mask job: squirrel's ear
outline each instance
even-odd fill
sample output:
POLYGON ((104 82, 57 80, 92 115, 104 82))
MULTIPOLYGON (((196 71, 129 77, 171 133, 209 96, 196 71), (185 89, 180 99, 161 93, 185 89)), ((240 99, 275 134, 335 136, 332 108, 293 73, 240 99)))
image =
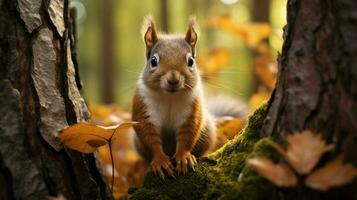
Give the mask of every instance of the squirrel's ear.
POLYGON ((188 29, 185 38, 186 42, 191 46, 193 55, 194 57, 195 51, 195 47, 198 40, 198 28, 196 23, 196 19, 195 18, 191 18, 189 21, 188 29))
POLYGON ((149 57, 151 52, 152 47, 155 45, 158 40, 158 37, 155 28, 154 22, 152 17, 150 16, 146 16, 144 20, 143 30, 144 34, 144 40, 146 45, 147 53, 147 57, 149 57))

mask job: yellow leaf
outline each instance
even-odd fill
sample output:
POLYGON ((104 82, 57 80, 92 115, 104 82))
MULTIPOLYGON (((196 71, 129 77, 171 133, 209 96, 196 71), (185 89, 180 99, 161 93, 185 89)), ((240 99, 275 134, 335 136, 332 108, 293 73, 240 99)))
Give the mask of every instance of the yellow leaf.
POLYGON ((215 75, 216 74, 227 67, 231 59, 231 53, 228 49, 224 48, 217 48, 210 50, 211 51, 199 55, 198 57, 198 61, 197 61, 199 65, 201 73, 203 76, 203 78, 207 78, 207 76, 215 75))
POLYGON ((259 173, 259 174, 267 179, 274 184, 280 187, 291 187, 296 186, 296 185, 298 181, 296 176, 292 170, 285 164, 275 164, 270 160, 266 158, 258 157, 254 158, 248 159, 247 163, 259 173))
POLYGON ((126 129, 130 128, 130 127, 137 122, 129 122, 107 127, 101 126, 85 123, 81 123, 75 124, 63 130, 59 137, 60 141, 67 147, 79 151, 83 153, 91 153, 96 151, 97 147, 104 145, 108 142, 116 140, 116 135, 119 134, 126 129))
POLYGON ((87 141, 94 140, 103 140, 108 141, 111 136, 114 129, 105 129, 95 125, 86 123, 79 123, 71 126, 63 130, 61 134, 60 133, 59 138, 64 145, 69 148, 85 153, 90 153, 94 152, 97 148, 87 143, 87 141))
POLYGON ((128 121, 131 117, 130 113, 126 112, 125 112, 118 107, 117 106, 109 105, 105 105, 89 104, 89 109, 91 113, 91 121, 96 124, 109 126, 107 125, 113 125, 121 123, 124 121, 128 121))
POLYGON ((219 122, 217 125, 217 134, 219 135, 223 135, 228 139, 233 139, 236 134, 238 134, 241 129, 243 129, 246 123, 247 122, 243 119, 237 118, 233 118, 223 121, 217 121, 219 122))
POLYGON ((301 133, 289 134, 287 137, 288 146, 286 151, 281 147, 277 144, 273 143, 273 147, 277 150, 278 153, 282 155, 287 162, 300 174, 308 174, 315 166, 319 160, 322 154, 333 149, 335 147, 332 145, 326 145, 320 134, 315 134, 308 130, 306 130, 301 133))
POLYGON ((269 100, 270 96, 270 93, 268 91, 264 90, 260 91, 256 93, 251 96, 249 101, 249 105, 251 109, 251 110, 255 110, 257 108, 263 104, 261 103, 263 103, 269 100))
POLYGON ((88 140, 87 143, 91 146, 96 148, 104 145, 108 142, 107 141, 103 139, 98 139, 100 138, 96 139, 88 140))
POLYGON ((270 25, 266 23, 252 23, 244 25, 240 25, 235 23, 229 16, 225 15, 221 16, 218 16, 210 18, 206 21, 206 26, 211 27, 218 28, 230 33, 241 40, 242 41, 248 46, 252 48, 257 48, 263 39, 264 39, 270 36, 272 32, 272 29, 270 25))
POLYGON ((253 62, 254 71, 257 76, 259 79, 263 84, 263 85, 272 90, 275 86, 275 84, 277 76, 277 65, 276 60, 269 55, 262 55, 256 57, 253 62))
POLYGON ((119 134, 117 133, 120 133, 129 129, 133 127, 133 125, 138 124, 138 122, 124 122, 126 123, 122 123, 115 129, 115 133, 113 134, 112 141, 114 143, 116 143, 119 138, 119 134))
POLYGON ((357 168, 350 164, 343 163, 343 156, 341 155, 328 163, 323 167, 317 170, 310 175, 309 175, 305 181, 305 183, 308 187, 322 191, 326 191, 331 188, 341 186, 348 183, 354 179, 357 175, 357 168))

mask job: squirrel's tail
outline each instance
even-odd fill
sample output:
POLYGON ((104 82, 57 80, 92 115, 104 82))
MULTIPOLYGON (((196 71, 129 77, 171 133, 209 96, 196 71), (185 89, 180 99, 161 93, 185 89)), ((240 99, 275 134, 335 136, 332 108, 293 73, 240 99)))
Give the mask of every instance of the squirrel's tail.
POLYGON ((219 96, 211 97, 207 99, 206 104, 209 112, 216 118, 223 118, 227 117, 238 118, 245 118, 249 112, 248 107, 245 103, 236 99, 231 98, 231 97, 221 95, 219 96))

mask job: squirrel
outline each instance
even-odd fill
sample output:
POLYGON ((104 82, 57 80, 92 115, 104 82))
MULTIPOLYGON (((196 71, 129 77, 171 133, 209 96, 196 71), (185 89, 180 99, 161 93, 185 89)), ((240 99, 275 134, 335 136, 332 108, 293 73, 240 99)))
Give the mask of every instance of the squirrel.
POLYGON ((189 22, 187 31, 184 36, 162 34, 158 35, 152 18, 147 17, 144 26, 144 39, 146 47, 146 64, 140 75, 134 95, 132 107, 132 120, 140 123, 134 125, 135 135, 135 145, 139 153, 151 166, 153 172, 158 175, 164 178, 164 171, 173 177, 175 169, 169 158, 174 158, 176 162, 176 171, 179 173, 186 173, 189 169, 194 169, 197 162, 196 158, 204 155, 215 146, 216 138, 216 126, 214 117, 209 111, 205 103, 202 82, 198 68, 195 60, 196 56, 196 44, 198 40, 198 31, 196 23, 193 17, 189 22))

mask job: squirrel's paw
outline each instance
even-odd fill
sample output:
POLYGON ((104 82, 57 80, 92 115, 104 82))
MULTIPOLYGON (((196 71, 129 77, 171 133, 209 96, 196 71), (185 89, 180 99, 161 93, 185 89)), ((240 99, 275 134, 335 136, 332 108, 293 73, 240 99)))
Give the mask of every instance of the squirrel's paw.
POLYGON ((178 173, 182 173, 181 172, 185 174, 187 171, 188 173, 188 166, 194 170, 195 170, 195 166, 197 163, 195 156, 190 153, 192 152, 185 152, 183 153, 178 153, 175 155, 176 163, 176 169, 178 173))
POLYGON ((165 177, 163 170, 165 170, 170 176, 174 177, 174 176, 173 172, 174 168, 171 163, 168 156, 164 155, 159 155, 161 156, 155 156, 151 162, 150 164, 153 172, 155 175, 159 175, 163 180, 165 177))

